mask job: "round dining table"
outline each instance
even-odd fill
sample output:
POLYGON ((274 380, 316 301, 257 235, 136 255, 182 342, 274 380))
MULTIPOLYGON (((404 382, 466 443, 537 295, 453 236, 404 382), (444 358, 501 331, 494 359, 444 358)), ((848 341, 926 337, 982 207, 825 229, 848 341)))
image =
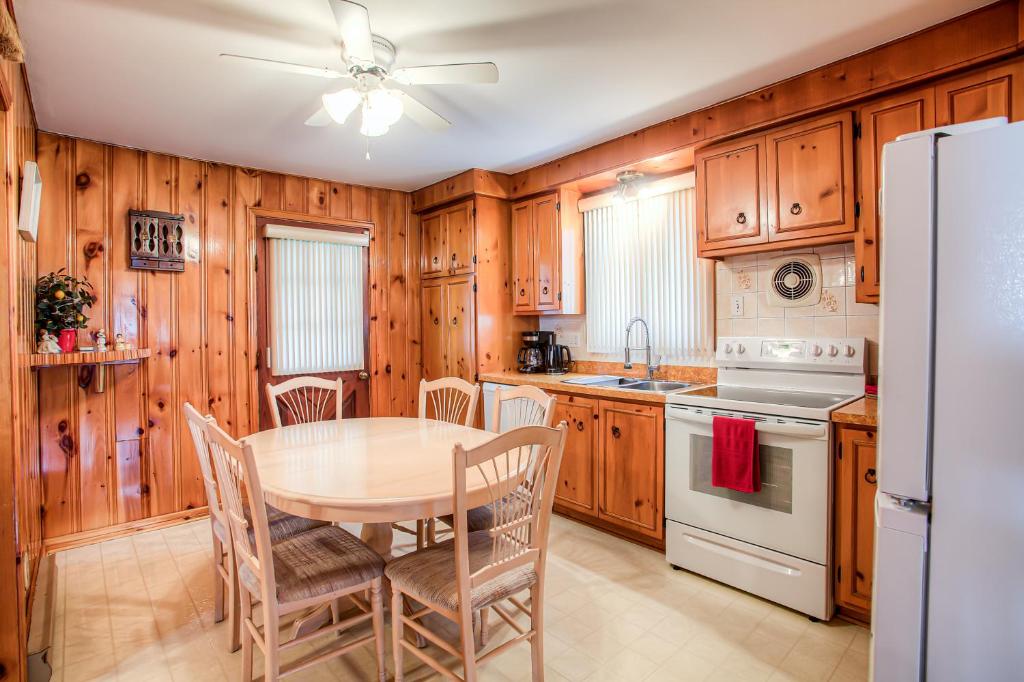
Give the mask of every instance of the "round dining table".
MULTIPOLYGON (((259 432, 243 439, 252 449, 266 502, 284 512, 321 521, 363 523, 362 539, 384 558, 390 558, 393 539, 392 522, 431 518, 453 513, 453 449, 457 443, 468 449, 486 443, 496 436, 493 432, 434 420, 390 417, 376 417, 317 422, 282 427, 259 432)), ((467 470, 467 502, 471 508, 490 502, 486 482, 474 470, 467 470)))

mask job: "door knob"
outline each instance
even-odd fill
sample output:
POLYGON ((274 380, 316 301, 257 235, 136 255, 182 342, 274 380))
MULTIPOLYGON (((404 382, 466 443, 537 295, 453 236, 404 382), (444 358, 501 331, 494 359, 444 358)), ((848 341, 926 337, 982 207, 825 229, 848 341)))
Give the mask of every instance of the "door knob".
POLYGON ((865 472, 864 479, 868 483, 874 485, 877 481, 876 471, 874 468, 870 468, 865 472))
POLYGON ((790 213, 793 215, 800 215, 803 209, 799 202, 794 202, 790 208, 790 213))
POLYGON ((369 374, 367 371, 363 370, 358 373, 358 377, 359 379, 364 381, 369 379, 369 374))

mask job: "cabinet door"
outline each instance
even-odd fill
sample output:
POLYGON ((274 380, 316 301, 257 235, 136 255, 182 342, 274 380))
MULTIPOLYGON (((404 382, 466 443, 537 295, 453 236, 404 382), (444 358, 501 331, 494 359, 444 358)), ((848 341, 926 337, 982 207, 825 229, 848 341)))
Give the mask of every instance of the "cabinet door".
POLYGON ((450 274, 459 275, 472 273, 474 269, 475 243, 474 234, 473 201, 468 201, 446 210, 446 233, 450 274))
POLYGON ((534 230, 534 261, 536 310, 548 311, 560 308, 558 294, 560 290, 559 276, 560 266, 560 229, 557 194, 551 194, 534 200, 533 214, 534 230))
POLYGON ((534 252, 534 239, 533 202, 529 200, 515 203, 512 208, 512 242, 513 260, 514 310, 518 312, 534 311, 535 301, 534 294, 535 290, 533 274, 534 270, 533 256, 534 252))
POLYGON ((474 347, 474 328, 475 318, 474 309, 475 297, 472 275, 447 279, 445 286, 445 307, 447 328, 447 375, 461 378, 472 383, 476 381, 476 367, 474 347))
POLYGON ((424 216, 421 221, 422 249, 421 265, 422 271, 422 277, 427 278, 447 274, 448 270, 447 255, 446 233, 445 226, 446 218, 444 212, 436 212, 424 216))
POLYGON ((1024 63, 1020 62, 987 69, 935 85, 936 107, 936 124, 940 126, 973 121, 1005 115, 1011 121, 1020 120, 1024 115, 1024 88, 1021 81, 1024 76, 1024 63))
POLYGON ((424 283, 422 290, 421 320, 422 338, 422 366, 423 378, 429 381, 447 376, 447 331, 445 303, 446 286, 441 280, 424 283))
POLYGON ((836 481, 836 600, 839 605, 857 612, 866 618, 870 614, 873 572, 874 536, 874 502, 877 489, 875 431, 842 427, 839 431, 839 445, 836 481))
POLYGON ((638 533, 658 538, 663 538, 664 442, 663 408, 601 400, 599 404, 599 421, 598 508, 599 518, 638 533))
POLYGON ((696 160, 697 222, 700 252, 767 242, 766 209, 766 174, 763 135, 697 151, 696 160))
POLYGON ((867 105, 860 110, 861 136, 859 144, 859 177, 858 194, 861 207, 859 231, 856 236, 856 297, 858 302, 878 302, 880 288, 880 256, 883 236, 878 195, 881 185, 881 166, 883 146, 900 135, 935 127, 934 92, 931 87, 884 99, 867 105))
POLYGON ((559 471, 554 503, 573 510, 597 515, 596 502, 597 431, 598 421, 597 401, 583 397, 555 394, 556 400, 553 425, 565 421, 568 426, 568 433, 559 471))
POLYGON ((855 231, 853 172, 853 112, 844 112, 773 132, 766 137, 767 155, 769 241, 780 241, 855 231))

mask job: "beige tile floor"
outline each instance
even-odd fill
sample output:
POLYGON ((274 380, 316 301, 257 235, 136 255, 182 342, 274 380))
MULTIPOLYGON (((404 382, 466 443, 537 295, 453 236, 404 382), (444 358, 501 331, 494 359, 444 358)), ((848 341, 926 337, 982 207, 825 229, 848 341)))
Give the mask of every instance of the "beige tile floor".
MULTIPOLYGON (((547 584, 545 653, 547 681, 554 682, 590 680, 661 682, 671 680, 836 680, 844 682, 867 679, 868 632, 841 621, 813 624, 804 616, 690 573, 672 571, 662 555, 558 517, 553 522, 547 584)), ((204 520, 59 553, 57 557, 56 602, 52 655, 55 681, 109 680, 132 681, 161 680, 240 680, 240 655, 226 652, 226 623, 213 623, 213 586, 209 524, 204 520)), ((289 678, 299 680, 374 680, 372 651, 365 649, 289 678)), ((530 679, 529 649, 522 645, 488 662, 482 669, 483 681, 505 682, 530 679)), ((430 679, 430 671, 408 654, 406 680, 430 679)), ((499 643, 511 629, 493 617, 490 647, 499 643)))

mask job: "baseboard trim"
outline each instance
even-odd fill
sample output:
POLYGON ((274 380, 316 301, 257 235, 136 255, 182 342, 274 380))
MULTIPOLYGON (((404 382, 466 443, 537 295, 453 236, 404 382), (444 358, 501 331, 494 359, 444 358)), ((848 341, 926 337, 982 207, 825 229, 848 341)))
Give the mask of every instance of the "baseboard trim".
POLYGON ((97 543, 142 532, 178 524, 207 516, 208 508, 204 506, 198 508, 185 510, 91 530, 45 539, 43 553, 49 553, 97 543))

